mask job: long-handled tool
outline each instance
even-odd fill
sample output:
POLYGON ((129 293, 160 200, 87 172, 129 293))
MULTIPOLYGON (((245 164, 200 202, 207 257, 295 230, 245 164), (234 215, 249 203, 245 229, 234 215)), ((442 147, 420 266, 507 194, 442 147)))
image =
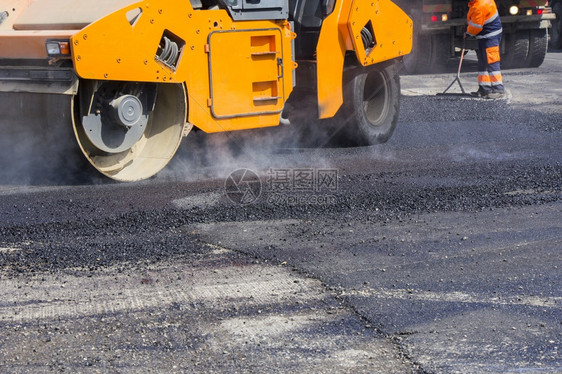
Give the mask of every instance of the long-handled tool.
POLYGON ((442 95, 461 96, 471 96, 469 92, 468 94, 464 89, 460 79, 460 74, 464 57, 465 53, 464 42, 463 44, 463 48, 462 48, 460 60, 457 73, 455 78, 451 83, 445 90, 444 92, 436 94, 438 95, 442 95), (459 85, 462 92, 463 93, 447 93, 447 91, 456 83, 454 82, 458 82, 459 85))

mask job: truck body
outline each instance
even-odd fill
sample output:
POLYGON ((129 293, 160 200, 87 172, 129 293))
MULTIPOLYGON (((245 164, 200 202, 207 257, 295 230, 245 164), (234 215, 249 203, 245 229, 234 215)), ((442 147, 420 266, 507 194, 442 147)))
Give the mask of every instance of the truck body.
POLYGON ((562 49, 562 0, 551 0, 548 5, 552 8, 552 11, 555 15, 557 19, 551 20, 550 38, 549 40, 551 48, 558 49, 562 49))
MULTIPOLYGON (((411 51, 413 24, 409 17, 389 0, 333 0, 320 2, 308 0, 146 0, 141 2, 126 0, 0 0, 0 99, 3 103, 18 95, 23 116, 34 110, 36 116, 44 116, 47 128, 52 118, 36 109, 44 106, 21 100, 21 94, 33 94, 33 100, 56 97, 62 101, 57 105, 71 113, 64 113, 83 153, 95 168, 108 177, 124 182, 148 178, 164 167, 178 148, 181 139, 193 128, 209 133, 279 125, 286 104, 293 92, 314 82, 314 110, 322 120, 345 112, 347 126, 354 126, 368 143, 386 142, 396 123, 400 83, 394 75, 396 61, 411 51), (311 81, 296 79, 299 63, 306 67, 311 81)), ((17 122, 17 114, 9 119, 17 122)), ((12 127, 25 125, 13 122, 12 127)))
MULTIPOLYGON (((449 59, 455 56, 464 45, 467 49, 477 49, 477 40, 462 40, 467 26, 468 0, 398 0, 397 4, 414 19, 414 42, 413 51, 405 60, 407 70, 412 73, 435 72, 441 71, 449 59)), ((513 68, 537 67, 542 64, 547 50, 548 40, 548 31, 552 21, 556 18, 548 4, 548 0, 495 0, 503 27, 503 35, 500 48, 501 56, 501 66, 506 69, 513 68)))

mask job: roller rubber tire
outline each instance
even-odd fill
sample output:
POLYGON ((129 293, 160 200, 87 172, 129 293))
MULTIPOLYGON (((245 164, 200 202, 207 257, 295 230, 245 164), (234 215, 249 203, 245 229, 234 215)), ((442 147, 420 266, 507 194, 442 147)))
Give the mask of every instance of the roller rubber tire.
POLYGON ((394 132, 398 118, 400 99, 400 80, 395 65, 384 68, 377 67, 357 68, 350 72, 351 77, 347 81, 344 88, 344 103, 341 110, 341 117, 346 123, 347 136, 361 145, 372 145, 386 142, 394 132))

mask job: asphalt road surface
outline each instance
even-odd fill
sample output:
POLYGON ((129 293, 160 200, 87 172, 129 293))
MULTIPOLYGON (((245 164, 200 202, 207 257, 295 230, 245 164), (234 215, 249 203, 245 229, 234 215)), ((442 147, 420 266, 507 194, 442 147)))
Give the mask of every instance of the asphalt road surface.
MULTIPOLYGON (((562 373, 562 53, 551 52, 540 69, 504 71, 508 97, 502 101, 434 96, 452 82, 453 74, 402 77, 402 100, 399 125, 388 144, 370 147, 338 146, 328 130, 319 126, 303 130, 297 123, 283 128, 215 135, 191 134, 170 166, 155 178, 141 183, 119 184, 96 178, 84 179, 52 174, 50 168, 18 168, 15 161, 5 165, 0 190, 0 372, 145 372, 430 373, 562 373), (303 147, 312 139, 320 148, 303 147)), ((462 79, 466 89, 476 89, 476 73, 469 61, 462 79)))

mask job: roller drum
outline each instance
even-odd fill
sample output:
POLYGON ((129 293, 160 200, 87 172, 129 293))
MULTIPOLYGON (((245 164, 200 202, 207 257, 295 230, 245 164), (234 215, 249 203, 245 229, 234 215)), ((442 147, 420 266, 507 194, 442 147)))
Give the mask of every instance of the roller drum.
POLYGON ((100 87, 91 89, 97 82, 84 82, 74 100, 73 128, 80 147, 90 163, 102 174, 119 181, 135 181, 149 178, 166 166, 176 152, 183 136, 187 113, 187 100, 185 88, 182 84, 164 84, 154 85, 154 94, 151 94, 145 85, 143 89, 131 89, 134 84, 114 82, 113 90, 120 86, 126 92, 118 92, 115 98, 100 98, 100 87))

